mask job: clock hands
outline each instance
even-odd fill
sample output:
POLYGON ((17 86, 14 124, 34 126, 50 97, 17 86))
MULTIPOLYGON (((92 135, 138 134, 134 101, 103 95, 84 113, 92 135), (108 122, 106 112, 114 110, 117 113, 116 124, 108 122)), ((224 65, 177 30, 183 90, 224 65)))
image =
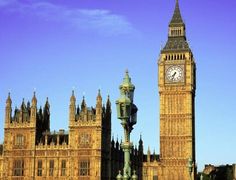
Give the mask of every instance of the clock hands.
POLYGON ((171 75, 172 79, 172 81, 175 77, 176 73, 175 71, 173 75, 171 75))

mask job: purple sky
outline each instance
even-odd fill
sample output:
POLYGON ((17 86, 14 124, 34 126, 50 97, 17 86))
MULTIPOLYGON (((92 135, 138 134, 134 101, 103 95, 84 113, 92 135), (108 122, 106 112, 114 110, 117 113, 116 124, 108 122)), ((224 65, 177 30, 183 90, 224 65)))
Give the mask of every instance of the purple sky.
MULTIPOLYGON (((9 90, 12 94, 13 106, 20 106, 22 99, 31 100, 35 88, 38 100, 38 106, 44 105, 47 96, 51 106, 51 130, 63 128, 68 129, 68 108, 71 92, 74 87, 77 98, 77 103, 81 103, 83 94, 85 94, 87 105, 94 107, 98 88, 101 88, 104 101, 110 93, 113 108, 112 129, 115 138, 122 136, 122 129, 116 117, 115 101, 119 96, 118 87, 122 80, 125 70, 129 69, 132 80, 136 87, 135 94, 135 101, 139 109, 138 116, 138 122, 132 134, 132 140, 136 143, 141 132, 142 134, 146 151, 148 146, 159 153, 159 99, 157 85, 157 61, 161 47, 167 40, 168 25, 174 10, 175 0, 148 0, 144 1, 126 0, 115 1, 109 0, 88 0, 84 1, 70 0, 0 0, 0 87, 0 122, 1 126, 0 133, 0 141, 3 141, 4 112, 6 96, 9 90)), ((235 148, 235 137, 236 119, 234 114, 236 106, 236 81, 235 77, 236 67, 236 44, 236 0, 202 0, 194 1, 180 0, 180 6, 183 18, 186 24, 188 39, 195 57, 197 68, 196 122, 196 147, 199 170, 207 163, 217 164, 236 163, 235 148)))

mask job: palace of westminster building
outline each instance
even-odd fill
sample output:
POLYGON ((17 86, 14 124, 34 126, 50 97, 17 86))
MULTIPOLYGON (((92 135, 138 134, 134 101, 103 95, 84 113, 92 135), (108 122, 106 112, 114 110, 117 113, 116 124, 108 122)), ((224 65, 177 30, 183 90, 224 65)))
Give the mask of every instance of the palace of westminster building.
MULTIPOLYGON (((76 106, 76 98, 73 92, 70 98, 69 113, 69 128, 68 132, 61 130, 58 132, 50 132, 50 106, 47 99, 44 108, 37 108, 37 99, 34 92, 31 102, 26 103, 23 101, 20 107, 12 111, 12 102, 10 93, 6 101, 4 132, 4 142, 0 147, 0 179, 9 180, 29 180, 33 179, 38 180, 44 179, 77 180, 105 180, 116 179, 119 170, 122 170, 124 161, 123 153, 120 143, 111 137, 111 104, 109 96, 104 104, 99 90, 96 100, 96 107, 88 107, 84 98, 80 106, 76 106)), ((196 89, 195 74, 196 69, 192 52, 187 42, 185 26, 181 16, 178 0, 176 0, 175 10, 172 18, 169 24, 168 39, 165 46, 161 51, 158 61, 158 84, 160 100, 160 155, 151 154, 149 149, 146 155, 143 151, 143 140, 140 138, 138 146, 132 149, 131 154, 132 169, 136 169, 139 180, 181 180, 196 179, 195 140, 195 87, 196 89), (189 170, 188 164, 191 159, 192 170, 189 170)))

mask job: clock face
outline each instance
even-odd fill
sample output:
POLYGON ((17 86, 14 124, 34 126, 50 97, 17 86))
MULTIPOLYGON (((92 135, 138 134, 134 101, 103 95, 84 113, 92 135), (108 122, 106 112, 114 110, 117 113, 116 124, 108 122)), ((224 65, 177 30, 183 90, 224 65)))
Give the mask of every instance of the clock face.
POLYGON ((179 82, 183 80, 184 74, 182 67, 178 66, 171 66, 167 69, 166 74, 166 79, 170 82, 179 82))

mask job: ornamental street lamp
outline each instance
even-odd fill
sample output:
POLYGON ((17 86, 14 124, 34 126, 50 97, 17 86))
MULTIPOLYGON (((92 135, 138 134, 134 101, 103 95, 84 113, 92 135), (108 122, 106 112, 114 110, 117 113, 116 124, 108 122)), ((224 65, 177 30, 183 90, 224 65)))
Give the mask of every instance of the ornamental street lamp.
POLYGON ((193 166, 193 162, 192 158, 189 158, 188 163, 188 168, 190 179, 191 180, 192 180, 192 176, 193 166))
POLYGON ((137 112, 138 110, 136 106, 133 102, 134 91, 135 87, 131 82, 131 78, 129 76, 128 71, 126 71, 125 76, 122 83, 119 88, 120 90, 120 98, 116 101, 117 113, 117 118, 121 120, 121 124, 124 130, 124 141, 121 145, 122 148, 124 152, 124 161, 123 176, 121 175, 121 171, 119 171, 119 173, 116 178, 118 180, 128 180, 130 179, 135 180, 138 178, 135 172, 135 170, 133 175, 131 177, 131 167, 130 156, 130 152, 133 146, 133 145, 130 141, 130 134, 133 128, 133 125, 136 124, 137 120, 137 112))

